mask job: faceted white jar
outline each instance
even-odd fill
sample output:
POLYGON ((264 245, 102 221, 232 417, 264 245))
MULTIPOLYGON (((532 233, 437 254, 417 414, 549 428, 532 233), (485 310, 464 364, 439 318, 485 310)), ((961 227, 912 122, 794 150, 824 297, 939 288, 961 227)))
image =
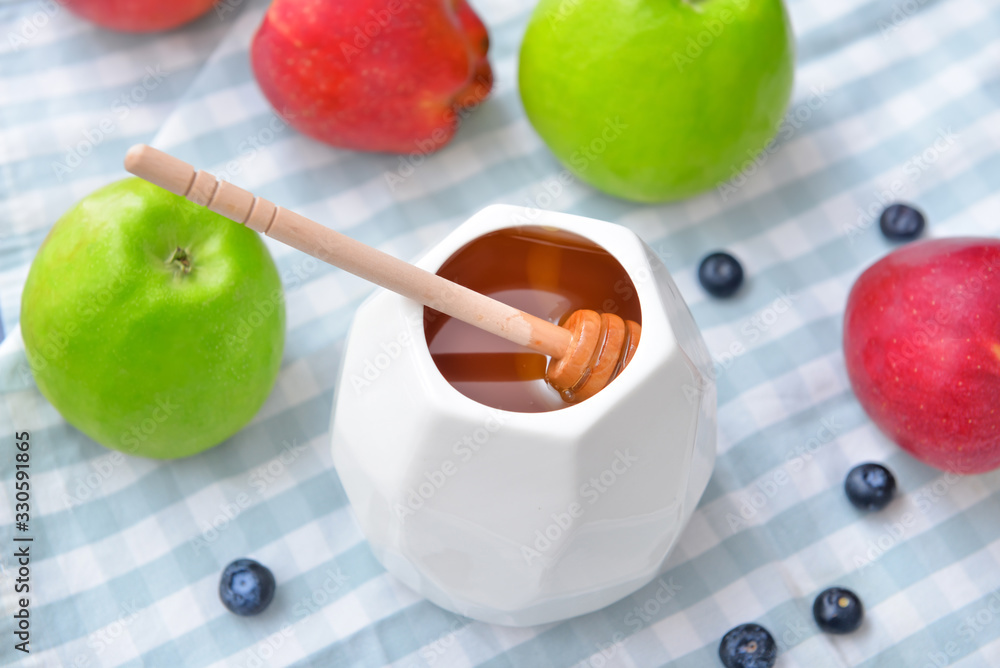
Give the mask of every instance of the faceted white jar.
POLYGON ((465 244, 491 231, 528 224, 555 227, 583 236, 609 251, 628 272, 640 301, 643 332, 632 362, 608 387, 582 403, 543 413, 517 413, 487 407, 461 394, 444 379, 430 356, 423 328, 423 306, 381 290, 359 308, 348 337, 336 395, 331 432, 334 463, 360 525, 379 561, 398 579, 444 609, 487 622, 519 626, 551 622, 597 610, 641 588, 656 577, 708 483, 716 451, 716 396, 709 353, 685 303, 657 254, 625 227, 571 215, 498 205, 479 211, 416 263, 432 273, 465 244))

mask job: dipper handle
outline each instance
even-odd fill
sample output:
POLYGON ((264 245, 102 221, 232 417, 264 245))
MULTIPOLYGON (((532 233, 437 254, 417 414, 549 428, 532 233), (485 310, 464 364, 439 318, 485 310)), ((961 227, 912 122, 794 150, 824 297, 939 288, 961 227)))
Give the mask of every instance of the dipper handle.
POLYGON ((131 173, 173 193, 321 260, 469 324, 535 351, 559 359, 569 352, 573 335, 569 330, 517 309, 405 262, 266 200, 204 171, 197 171, 189 164, 147 145, 139 144, 130 148, 125 157, 125 167, 131 173))

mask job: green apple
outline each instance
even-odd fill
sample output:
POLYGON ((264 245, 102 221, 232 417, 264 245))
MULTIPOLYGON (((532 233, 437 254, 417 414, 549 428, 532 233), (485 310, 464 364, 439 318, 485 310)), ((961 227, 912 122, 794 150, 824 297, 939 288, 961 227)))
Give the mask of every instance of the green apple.
POLYGON ((551 150, 578 178, 611 195, 649 203, 691 196, 734 177, 734 167, 763 150, 778 130, 792 90, 794 50, 792 32, 781 0, 540 0, 531 19, 520 52, 519 78, 521 97, 529 119, 551 150))
POLYGON ((22 297, 21 328, 30 366, 41 391, 69 423, 106 447, 154 458, 184 457, 216 445, 240 429, 256 414, 271 390, 279 369, 283 350, 285 313, 281 281, 271 256, 256 233, 143 180, 132 178, 110 184, 82 199, 55 224, 32 263, 22 297))

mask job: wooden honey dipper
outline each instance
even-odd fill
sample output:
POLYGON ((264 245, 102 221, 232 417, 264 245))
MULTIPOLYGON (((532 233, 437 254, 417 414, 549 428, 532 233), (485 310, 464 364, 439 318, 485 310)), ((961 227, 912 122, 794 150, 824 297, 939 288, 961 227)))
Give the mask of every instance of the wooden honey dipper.
POLYGON ((129 172, 173 193, 321 260, 422 304, 551 358, 546 370, 546 379, 569 404, 590 398, 612 381, 631 360, 640 338, 640 325, 613 314, 584 310, 575 311, 561 326, 524 312, 389 255, 248 192, 148 145, 139 144, 129 148, 124 163, 129 172))

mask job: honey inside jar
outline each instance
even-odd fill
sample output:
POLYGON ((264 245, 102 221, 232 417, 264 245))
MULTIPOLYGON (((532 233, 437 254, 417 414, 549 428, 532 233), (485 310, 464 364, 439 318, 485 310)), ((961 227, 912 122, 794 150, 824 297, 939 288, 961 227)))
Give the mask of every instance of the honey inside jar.
MULTIPOLYGON (((635 287, 624 268, 610 253, 582 236, 561 230, 536 226, 523 226, 503 229, 481 236, 456 251, 436 273, 443 277, 541 318, 560 324, 575 310, 585 309, 616 314, 641 325, 641 312, 635 287)), ((514 412, 540 412, 560 409, 569 406, 544 379, 548 358, 428 308, 424 309, 424 330, 431 356, 444 378, 462 394, 482 404, 514 412)))

